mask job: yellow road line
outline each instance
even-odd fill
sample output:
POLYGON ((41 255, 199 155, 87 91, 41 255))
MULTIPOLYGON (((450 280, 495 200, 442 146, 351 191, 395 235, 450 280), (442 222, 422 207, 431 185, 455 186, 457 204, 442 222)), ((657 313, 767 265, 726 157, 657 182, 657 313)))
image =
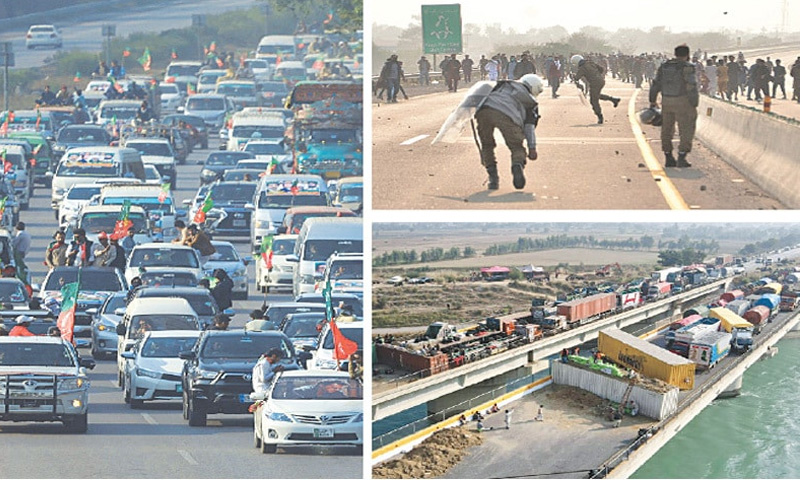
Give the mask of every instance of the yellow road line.
POLYGON ((636 99, 641 89, 636 89, 629 101, 628 106, 628 115, 634 137, 640 150, 645 163, 671 210, 689 210, 689 207, 677 189, 668 177, 661 164, 656 158, 654 153, 647 141, 638 120, 638 116, 635 110, 636 99))

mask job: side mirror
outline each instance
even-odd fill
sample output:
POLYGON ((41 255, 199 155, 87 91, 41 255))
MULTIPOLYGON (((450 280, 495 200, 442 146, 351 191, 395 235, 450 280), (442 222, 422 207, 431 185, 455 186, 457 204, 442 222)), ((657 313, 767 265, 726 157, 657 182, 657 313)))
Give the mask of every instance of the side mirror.
POLYGON ((97 315, 98 311, 98 309, 96 308, 91 308, 86 310, 86 314, 87 314, 93 317, 97 315))
POLYGON ((298 263, 299 262, 299 258, 297 255, 291 254, 286 256, 286 260, 290 262, 298 263))
POLYGON ((186 209, 176 209, 175 214, 176 218, 183 218, 187 217, 188 213, 188 210, 186 209))
POLYGON ((264 401, 266 398, 266 392, 252 392, 250 395, 250 400, 253 401, 264 401))
POLYGON ((219 145, 219 150, 222 151, 227 150, 227 144, 223 143, 219 145))
POLYGON ((117 335, 121 336, 125 336, 127 331, 126 326, 121 321, 116 327, 116 331, 117 335))
POLYGON ((251 256, 246 256, 242 258, 244 264, 247 265, 248 265, 253 262, 254 258, 251 256))
POLYGON ((125 359, 134 360, 135 358, 135 354, 132 352, 122 352, 120 355, 121 357, 125 359))
MULTIPOLYGON (((122 316, 125 314, 126 308, 124 307, 119 307, 115 309, 113 313, 118 316, 122 316)), ((124 334, 125 333, 121 334, 124 335, 124 334)))
POLYGON ((96 365, 96 361, 92 358, 80 358, 79 362, 79 366, 82 367, 87 368, 90 370, 94 369, 96 365))
POLYGON ((190 199, 185 199, 182 201, 182 205, 186 206, 190 206, 192 204, 192 200, 190 199))
POLYGON ((249 203, 249 202, 244 205, 244 208, 251 210, 255 210, 255 205, 253 203, 249 203))
POLYGON ((183 360, 192 360, 196 357, 194 351, 182 351, 184 352, 179 352, 178 357, 183 360))
POLYGON ((176 108, 176 112, 179 113, 183 113, 185 112, 185 108, 183 106, 179 106, 176 108))

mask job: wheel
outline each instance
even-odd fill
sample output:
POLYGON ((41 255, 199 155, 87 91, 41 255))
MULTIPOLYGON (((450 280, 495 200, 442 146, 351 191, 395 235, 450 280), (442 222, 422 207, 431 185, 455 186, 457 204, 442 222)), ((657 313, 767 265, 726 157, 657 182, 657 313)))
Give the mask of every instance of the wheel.
POLYGON ((131 392, 127 385, 125 385, 124 390, 124 401, 126 404, 130 404, 131 402, 131 392))
POLYGON ((59 211, 57 210, 55 210, 54 213, 55 218, 57 222, 60 220, 59 217, 59 211))
POLYGON ((64 420, 64 425, 66 430, 70 433, 86 433, 88 429, 88 412, 81 415, 74 416, 64 420))
POLYGON ((194 402, 190 399, 188 407, 188 421, 190 426, 206 426, 207 420, 207 416, 206 412, 202 411, 198 411, 194 402))
POLYGON ((130 398, 130 408, 133 409, 140 409, 144 406, 144 401, 139 399, 130 398))
POLYGON ((254 447, 257 448, 261 448, 262 444, 261 438, 259 437, 257 428, 254 428, 254 447))
POLYGON ((265 286, 264 289, 264 293, 268 293, 270 292, 270 288, 269 286, 265 286))
POLYGON ((262 439, 261 448, 260 447, 261 453, 267 454, 270 453, 276 453, 277 449, 277 445, 275 444, 269 444, 265 442, 264 443, 262 439))
POLYGON ((119 385, 120 389, 124 389, 125 384, 124 379, 123 373, 120 371, 118 371, 118 387, 119 385))
POLYGON ((188 397, 186 392, 184 390, 183 394, 182 411, 183 419, 187 421, 189 417, 188 412, 188 397))

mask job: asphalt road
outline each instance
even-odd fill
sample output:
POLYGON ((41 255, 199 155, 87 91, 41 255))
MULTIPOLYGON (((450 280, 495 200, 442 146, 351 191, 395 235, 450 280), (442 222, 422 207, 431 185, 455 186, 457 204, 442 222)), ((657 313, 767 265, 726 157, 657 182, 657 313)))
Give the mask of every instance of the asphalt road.
MULTIPOLYGON (((351 447, 297 447, 279 450, 275 455, 265 456, 253 446, 252 417, 247 415, 209 415, 208 427, 189 427, 182 417, 180 402, 146 402, 143 410, 131 410, 123 401, 123 394, 116 384, 116 360, 101 360, 91 373, 89 432, 85 435, 70 435, 63 433, 61 424, 0 423, 0 443, 7 446, 0 467, 0 476, 7 478, 273 478, 362 478, 362 450, 351 447)), ((50 204, 50 190, 40 187, 36 191, 29 210, 20 214, 34 240, 27 262, 32 271, 33 283, 41 283, 44 277, 44 251, 56 227, 50 204)), ((174 193, 177 202, 194 195, 199 184, 200 167, 197 162, 206 158, 207 150, 191 153, 186 165, 178 167, 179 187, 174 193)), ((249 301, 234 300, 235 314, 231 328, 241 328, 247 319, 247 313, 261 304, 265 296, 257 292, 254 285, 254 268, 251 263, 249 270, 251 281, 249 301)), ((268 302, 291 300, 291 293, 268 294, 268 302)), ((235 243, 241 254, 249 255, 249 241, 242 239, 235 243)), ((219 143, 213 138, 209 146, 214 149, 219 143)), ((80 354, 90 356, 88 348, 80 354)), ((218 239, 238 241, 234 239, 214 237, 218 239)))
POLYGON ((655 154, 656 165, 646 161, 635 139, 628 112, 637 112, 647 106, 647 91, 636 91, 632 85, 607 78, 604 94, 623 98, 617 109, 609 102, 601 102, 606 122, 599 126, 589 106, 582 106, 574 84, 562 85, 557 99, 551 99, 549 88, 539 97, 541 118, 537 132, 539 160, 528 162, 525 172, 529 184, 519 192, 511 186, 510 155, 501 136, 497 133, 497 154, 500 176, 500 190, 489 192, 485 186, 486 178, 471 131, 467 128, 456 143, 430 145, 441 125, 466 94, 468 86, 461 87, 458 93, 439 92, 418 96, 395 104, 373 103, 373 207, 379 209, 670 209, 663 190, 669 181, 674 185, 674 192, 690 209, 771 209, 784 207, 695 140, 690 160, 694 166, 688 169, 667 169, 664 174, 659 128, 644 126, 645 142, 655 154))
MULTIPOLYGON (((223 2, 215 0, 188 0, 186 1, 172 2, 166 5, 151 5, 135 9, 129 7, 119 8, 100 9, 81 15, 79 19, 55 17, 48 21, 61 27, 63 38, 63 51, 78 50, 97 52, 103 51, 105 38, 101 34, 101 26, 106 23, 116 25, 116 36, 120 37, 140 32, 147 33, 191 26, 193 14, 215 14, 231 10, 252 7, 256 3, 252 0, 227 0, 223 2)), ((5 29, 0 35, 0 41, 12 41, 16 68, 38 67, 45 63, 45 59, 52 56, 55 50, 40 47, 29 51, 25 46, 25 35, 28 25, 22 27, 5 29)), ((130 66, 142 52, 132 52, 132 57, 126 60, 130 66)), ((200 39, 208 43, 213 39, 200 39)))

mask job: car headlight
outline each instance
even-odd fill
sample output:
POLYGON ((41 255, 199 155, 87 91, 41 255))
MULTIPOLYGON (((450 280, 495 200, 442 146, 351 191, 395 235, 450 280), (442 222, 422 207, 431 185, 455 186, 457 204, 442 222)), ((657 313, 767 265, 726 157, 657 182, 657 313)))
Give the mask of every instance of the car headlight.
POLYGON ((283 413, 279 412, 270 412, 268 418, 272 421, 290 422, 292 421, 289 416, 283 413))
POLYGON ((211 380, 215 379, 217 377, 218 373, 219 372, 205 370, 199 369, 201 370, 197 370, 197 372, 196 376, 202 379, 211 380))
POLYGON ((204 177, 216 177, 216 172, 213 171, 208 169, 203 169, 201 172, 201 176, 204 177))
POLYGON ((71 391, 78 390, 82 389, 86 382, 85 378, 79 377, 72 377, 61 380, 58 385, 58 391, 71 391))
POLYGON ((327 360, 319 359, 314 363, 316 363, 316 367, 319 369, 336 369, 337 367, 337 362, 334 360, 327 360))
POLYGON ((271 227, 271 221, 269 220, 259 220, 261 221, 256 221, 256 228, 261 229, 270 229, 271 227))
POLYGON ((157 379, 161 378, 161 373, 141 368, 136 368, 136 372, 137 376, 146 377, 157 379))
POLYGON ((242 267, 239 268, 238 268, 233 272, 233 276, 245 276, 246 274, 246 268, 242 267))
POLYGON ((117 326, 110 323, 104 322, 102 322, 97 325, 97 330, 100 331, 110 331, 114 332, 117 326))
POLYGON ((63 196, 65 191, 65 189, 64 188, 55 187, 52 191, 54 196, 63 196))
POLYGON ((353 423, 359 423, 363 422, 363 413, 359 413, 350 421, 353 423))
POLYGON ((315 282, 314 276, 313 274, 311 275, 302 275, 301 278, 301 283, 308 284, 314 284, 315 282))

